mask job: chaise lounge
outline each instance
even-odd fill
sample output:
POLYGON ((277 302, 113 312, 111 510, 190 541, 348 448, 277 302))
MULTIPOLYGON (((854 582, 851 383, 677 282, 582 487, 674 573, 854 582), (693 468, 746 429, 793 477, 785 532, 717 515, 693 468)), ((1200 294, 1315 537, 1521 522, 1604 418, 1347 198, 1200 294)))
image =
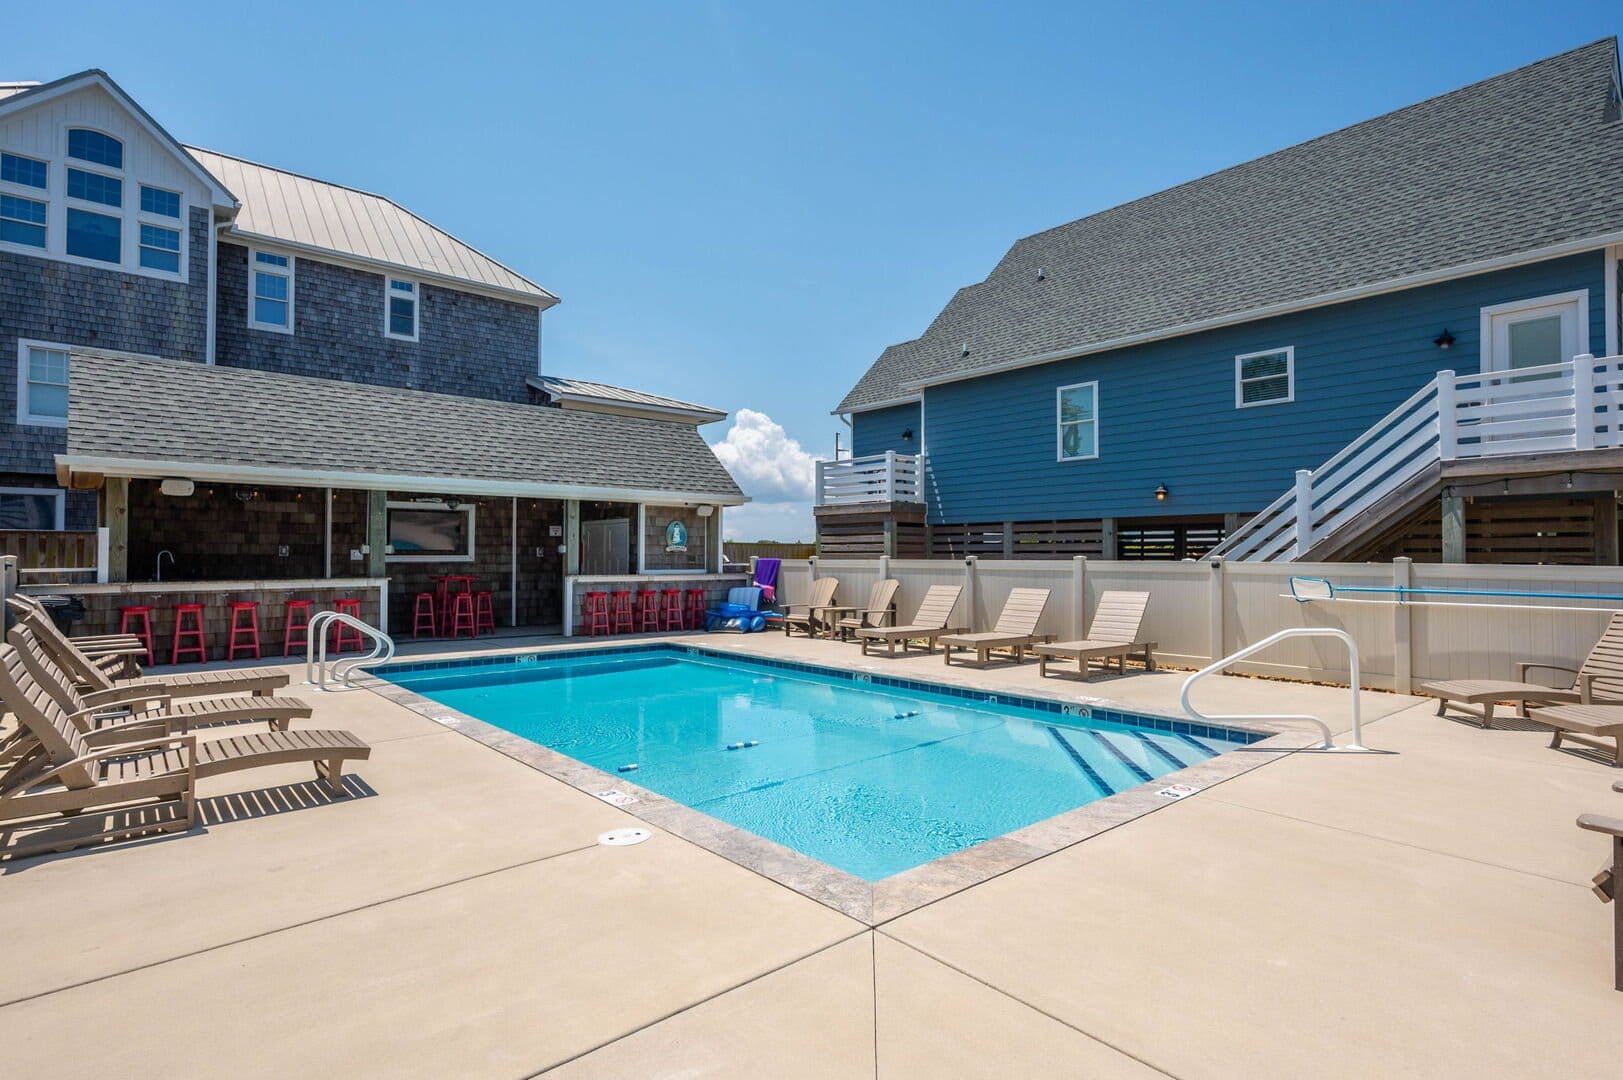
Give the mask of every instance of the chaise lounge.
POLYGON ((1450 701, 1480 706, 1482 711, 1481 727, 1492 728, 1496 702, 1513 700, 1524 717, 1530 705, 1568 704, 1623 703, 1623 612, 1614 612, 1598 642, 1578 669, 1545 663, 1525 662, 1516 664, 1516 681, 1476 680, 1458 680, 1427 683, 1420 688, 1421 693, 1440 698, 1437 715, 1444 715, 1450 701), (1527 673, 1535 668, 1574 673, 1575 679, 1569 688, 1550 687, 1527 681, 1527 673))
POLYGON ((1623 705, 1570 704, 1532 710, 1531 719, 1553 728, 1550 748, 1560 750, 1565 740, 1611 756, 1613 767, 1623 768, 1623 705))
POLYGON ((961 586, 943 584, 930 586, 911 623, 903 626, 857 628, 856 635, 864 656, 869 655, 870 643, 883 642, 887 647, 887 656, 894 656, 897 644, 901 644, 904 655, 912 641, 924 640, 927 651, 933 651, 936 642, 942 635, 962 632, 968 628, 947 626, 961 593, 961 586))
POLYGON ((1141 626, 1150 597, 1148 592, 1107 591, 1101 595, 1085 640, 1039 644, 1033 649, 1039 659, 1039 676, 1049 676, 1049 663, 1055 660, 1076 661, 1081 682, 1089 679, 1091 661, 1101 661, 1107 672, 1111 658, 1118 660, 1118 670, 1124 674, 1127 658, 1134 656, 1141 658, 1147 671, 1155 671, 1154 650, 1158 643, 1142 639, 1141 626))
POLYGON ((944 663, 950 666, 955 649, 975 650, 977 665, 988 664, 991 652, 1001 649, 1010 650, 1016 663, 1022 660, 1027 649, 1034 644, 1051 641, 1053 635, 1036 633, 1036 628, 1050 595, 1050 590, 1039 588, 1013 588, 1009 593, 994 629, 986 632, 944 635, 940 639, 944 652, 944 663))

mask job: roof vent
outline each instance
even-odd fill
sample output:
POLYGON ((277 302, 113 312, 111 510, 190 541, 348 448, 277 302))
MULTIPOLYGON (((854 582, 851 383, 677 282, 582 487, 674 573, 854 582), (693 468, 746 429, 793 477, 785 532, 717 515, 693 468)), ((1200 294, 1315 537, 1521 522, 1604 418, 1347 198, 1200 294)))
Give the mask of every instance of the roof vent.
POLYGON ((966 341, 961 344, 961 356, 966 357, 970 355, 970 344, 966 341))
POLYGON ((1039 267, 1036 272, 1036 279, 1043 282, 1046 278, 1046 272, 1043 268, 1039 267))

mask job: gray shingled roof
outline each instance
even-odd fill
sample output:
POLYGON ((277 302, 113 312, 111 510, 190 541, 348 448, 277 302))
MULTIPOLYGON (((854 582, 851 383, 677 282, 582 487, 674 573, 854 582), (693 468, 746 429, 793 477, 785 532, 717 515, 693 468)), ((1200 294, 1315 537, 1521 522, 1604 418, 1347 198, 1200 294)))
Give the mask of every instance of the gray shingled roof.
POLYGON ((741 491, 693 426, 679 422, 488 401, 379 386, 78 350, 71 358, 69 447, 58 463, 97 472, 94 461, 178 463, 211 466, 296 472, 313 484, 317 475, 369 474, 378 477, 470 482, 475 489, 443 483, 444 490, 471 493, 495 486, 502 493, 541 497, 576 487, 708 496, 724 504, 744 502, 741 491))
POLYGON ((624 387, 578 379, 547 375, 538 375, 527 378, 528 384, 556 399, 582 399, 630 408, 649 406, 659 409, 686 412, 722 419, 726 417, 726 412, 690 402, 624 387))
POLYGON ((1041 357, 1085 352, 1105 344, 1333 295, 1341 291, 1623 232, 1623 125, 1617 118, 1618 43, 1611 37, 1016 242, 985 280, 960 290, 919 339, 888 347, 838 406, 842 412, 906 396, 922 382, 1041 357))

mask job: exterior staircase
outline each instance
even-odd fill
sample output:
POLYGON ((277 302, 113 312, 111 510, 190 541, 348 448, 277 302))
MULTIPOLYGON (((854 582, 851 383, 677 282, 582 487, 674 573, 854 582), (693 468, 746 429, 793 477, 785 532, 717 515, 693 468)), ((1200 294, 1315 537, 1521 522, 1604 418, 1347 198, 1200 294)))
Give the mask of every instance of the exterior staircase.
POLYGON ((1297 471, 1294 487, 1224 540, 1209 555, 1239 561, 1322 561, 1337 558, 1360 542, 1414 512, 1454 475, 1526 474, 1623 465, 1623 356, 1598 358, 1585 354, 1564 363, 1461 376, 1445 370, 1319 468, 1297 471))

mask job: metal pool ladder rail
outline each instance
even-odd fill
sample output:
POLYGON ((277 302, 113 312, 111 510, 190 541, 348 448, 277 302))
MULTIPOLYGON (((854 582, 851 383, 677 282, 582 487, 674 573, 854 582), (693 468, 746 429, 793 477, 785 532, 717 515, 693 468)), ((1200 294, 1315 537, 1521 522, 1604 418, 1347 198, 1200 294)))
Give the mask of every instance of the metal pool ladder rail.
POLYGON ((1316 724, 1323 733, 1324 741, 1316 750, 1374 752, 1362 744, 1360 700, 1360 669, 1358 648, 1353 638, 1343 630, 1325 627, 1294 627, 1284 629, 1227 656, 1191 675, 1184 681, 1180 702, 1185 713, 1197 722, 1216 724, 1248 721, 1304 721, 1316 724), (1348 648, 1350 681, 1350 703, 1352 723, 1351 741, 1341 746, 1335 745, 1332 731, 1321 718, 1307 714, 1263 715, 1206 715, 1197 710, 1190 702, 1191 691, 1196 682, 1285 639, 1293 637, 1332 637, 1341 640, 1348 648))
POLYGON ((395 656, 395 642, 387 633, 351 615, 335 611, 323 611, 312 617, 307 630, 307 657, 305 682, 321 689, 353 689, 352 676, 355 671, 386 663, 395 656), (327 657, 328 631, 333 624, 352 627, 371 638, 374 643, 372 651, 366 655, 335 660, 329 664, 327 657), (338 684, 330 688, 327 684, 330 675, 338 684))

